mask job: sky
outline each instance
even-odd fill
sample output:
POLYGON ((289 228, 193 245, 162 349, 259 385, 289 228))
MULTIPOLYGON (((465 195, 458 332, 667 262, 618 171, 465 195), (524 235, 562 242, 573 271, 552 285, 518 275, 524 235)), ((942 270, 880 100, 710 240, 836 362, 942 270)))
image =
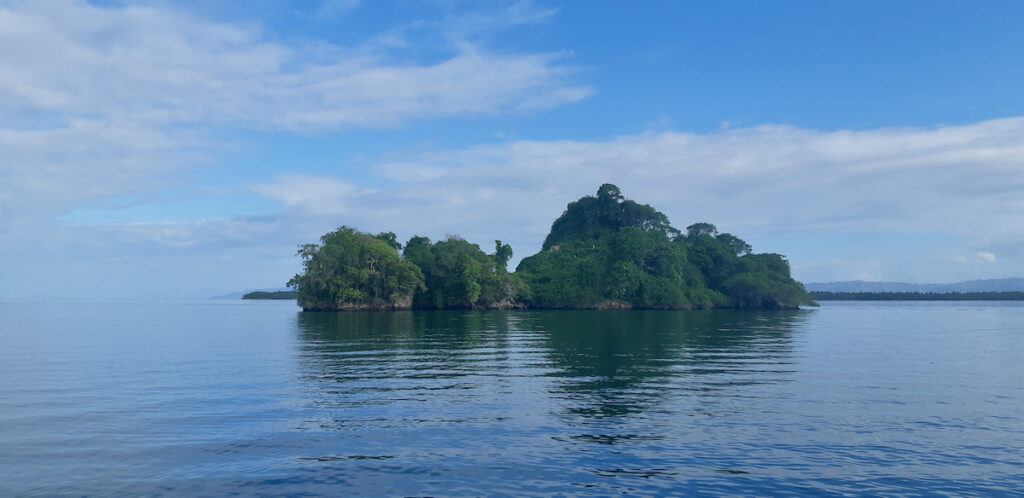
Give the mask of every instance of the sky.
POLYGON ((250 289, 280 287, 301 268, 295 248, 343 225, 374 233, 393 230, 402 242, 415 234, 438 240, 455 233, 491 252, 496 238, 512 245, 516 261, 535 252, 567 203, 613 182, 627 197, 663 211, 678 228, 706 221, 749 242, 756 252, 783 253, 802 282, 857 280, 932 283, 1024 275, 1024 1, 810 1, 604 2, 407 0, 124 2, 120 1, 0 1, 0 230, 0 300, 48 296, 108 299, 204 297, 250 289))

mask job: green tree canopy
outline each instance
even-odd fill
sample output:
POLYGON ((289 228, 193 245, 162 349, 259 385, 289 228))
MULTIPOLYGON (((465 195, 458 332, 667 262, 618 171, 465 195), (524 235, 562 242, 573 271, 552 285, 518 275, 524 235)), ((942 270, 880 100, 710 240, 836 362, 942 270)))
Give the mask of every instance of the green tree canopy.
POLYGON ((687 237, 692 238, 700 237, 704 235, 713 236, 717 235, 718 231, 714 224, 704 222, 693 224, 687 227, 687 237))
POLYGON ((678 235, 679 231, 670 225, 667 217, 647 204, 639 204, 623 197, 619 188, 611 184, 603 184, 598 190, 596 196, 587 196, 568 204, 566 210, 552 225, 551 231, 544 241, 543 249, 547 250, 568 240, 597 239, 626 227, 633 227, 646 231, 660 232, 667 235, 678 235))
POLYGON ((304 309, 385 309, 410 306, 413 292, 423 286, 423 275, 417 266, 402 259, 395 248, 386 240, 344 226, 321 237, 319 244, 305 244, 300 246, 297 253, 302 259, 304 271, 294 276, 287 284, 297 290, 298 302, 304 309))
POLYGON ((518 277, 508 274, 505 266, 512 253, 511 247, 496 240, 496 254, 486 255, 478 246, 456 236, 450 236, 445 240, 432 244, 428 238, 416 236, 407 242, 404 256, 419 267, 424 275, 426 286, 414 296, 414 305, 419 308, 456 308, 493 307, 511 304, 517 297, 521 287, 518 277))
POLYGON ((507 265, 513 254, 511 246, 507 244, 502 244, 501 240, 495 240, 495 252, 493 256, 497 271, 507 272, 507 265))
POLYGON ((723 233, 717 235, 715 238, 733 250, 738 257, 752 252, 752 247, 747 243, 741 239, 729 233, 723 233))
POLYGON ((748 243, 730 233, 719 233, 715 226, 705 222, 688 225, 685 236, 671 225, 666 215, 649 206, 625 198, 618 186, 603 183, 594 194, 569 203, 564 213, 554 221, 540 253, 523 259, 511 275, 506 268, 513 248, 496 239, 494 254, 486 254, 479 246, 454 235, 436 243, 425 237, 413 236, 403 248, 392 231, 373 236, 345 227, 324 235, 319 243, 299 246, 304 271, 289 281, 304 309, 391 309, 412 306, 422 308, 498 308, 518 306, 556 308, 630 307, 679 309, 721 307, 758 308, 789 308, 813 303, 801 284, 791 278, 789 263, 779 254, 755 254, 748 243))
POLYGON ((722 233, 711 223, 696 223, 689 226, 685 236, 671 226, 667 217, 649 206, 626 199, 616 185, 604 184, 598 190, 597 195, 582 198, 569 204, 565 212, 554 223, 541 253, 524 259, 516 270, 528 287, 524 297, 532 306, 556 308, 627 306, 647 308, 682 308, 728 306, 739 307, 792 307, 811 301, 802 287, 790 277, 788 264, 776 255, 754 255, 750 245, 732 234, 722 233))
POLYGON ((393 232, 382 232, 374 236, 377 238, 386 242, 389 246, 393 248, 397 251, 401 251, 402 247, 401 243, 397 242, 397 235, 393 232))

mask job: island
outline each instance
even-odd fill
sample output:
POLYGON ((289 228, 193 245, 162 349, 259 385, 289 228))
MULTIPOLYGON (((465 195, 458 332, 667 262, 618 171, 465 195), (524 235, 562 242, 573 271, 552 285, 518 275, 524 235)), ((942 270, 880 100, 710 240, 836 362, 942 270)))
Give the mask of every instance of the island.
POLYGON ((299 296, 297 291, 291 290, 293 291, 255 291, 247 293, 242 296, 242 300, 295 300, 299 296))
POLYGON ((392 231, 373 235, 345 226, 322 236, 319 243, 300 245, 297 254, 302 259, 303 271, 288 281, 304 311, 440 309, 662 309, 683 310, 716 308, 789 309, 816 304, 800 283, 791 278, 789 264, 781 254, 755 254, 750 245, 730 233, 720 233, 711 223, 694 223, 683 232, 673 227, 665 215, 651 207, 625 198, 617 186, 603 183, 595 194, 569 203, 564 213, 554 221, 540 252, 523 259, 512 273, 506 267, 513 254, 511 247, 496 239, 494 252, 488 255, 479 246, 454 235, 433 243, 428 237, 414 236, 403 246, 392 231))
POLYGON ((1024 292, 1015 291, 939 292, 896 292, 892 291, 864 292, 813 291, 809 293, 815 300, 830 301, 1024 301, 1024 292))

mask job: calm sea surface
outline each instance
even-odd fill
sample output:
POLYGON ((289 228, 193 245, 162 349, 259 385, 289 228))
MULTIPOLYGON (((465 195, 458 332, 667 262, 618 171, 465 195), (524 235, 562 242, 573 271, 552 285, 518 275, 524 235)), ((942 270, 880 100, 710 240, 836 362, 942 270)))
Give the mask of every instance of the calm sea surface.
POLYGON ((205 301, 175 304, 0 304, 0 495, 191 495, 254 494, 403 495, 640 494, 901 494, 1008 495, 1024 493, 1024 303, 829 302, 816 309, 776 312, 686 312, 660 311, 301 313, 293 302, 205 301))

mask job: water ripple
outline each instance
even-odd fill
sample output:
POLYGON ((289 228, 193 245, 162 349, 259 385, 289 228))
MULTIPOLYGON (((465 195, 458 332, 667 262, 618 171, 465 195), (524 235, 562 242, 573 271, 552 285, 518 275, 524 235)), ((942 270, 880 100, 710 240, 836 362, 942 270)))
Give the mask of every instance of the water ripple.
POLYGON ((0 321, 0 495, 213 495, 230 494, 287 495, 512 495, 535 494, 887 495, 898 494, 1009 495, 1024 493, 1024 384, 1024 334, 1024 306, 1013 304, 948 307, 849 303, 796 312, 472 312, 306 313, 275 305, 225 307, 170 305, 134 310, 108 306, 53 310, 6 306, 0 321))

